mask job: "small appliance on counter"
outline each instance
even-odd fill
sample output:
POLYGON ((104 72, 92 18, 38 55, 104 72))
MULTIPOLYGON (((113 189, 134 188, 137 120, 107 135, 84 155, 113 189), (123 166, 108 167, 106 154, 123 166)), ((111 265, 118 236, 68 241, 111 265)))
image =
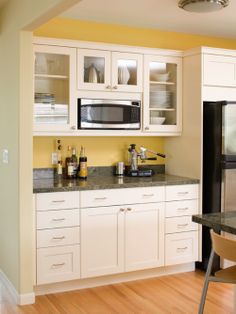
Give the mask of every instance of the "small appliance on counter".
POLYGON ((126 175, 132 177, 149 177, 153 175, 154 173, 152 169, 139 169, 138 164, 138 158, 140 158, 142 162, 145 162, 145 160, 155 160, 158 158, 156 157, 147 157, 146 153, 148 152, 160 157, 164 158, 167 157, 163 154, 149 150, 141 145, 139 153, 136 149, 136 144, 130 144, 130 146, 128 150, 129 156, 129 165, 126 172, 126 175))

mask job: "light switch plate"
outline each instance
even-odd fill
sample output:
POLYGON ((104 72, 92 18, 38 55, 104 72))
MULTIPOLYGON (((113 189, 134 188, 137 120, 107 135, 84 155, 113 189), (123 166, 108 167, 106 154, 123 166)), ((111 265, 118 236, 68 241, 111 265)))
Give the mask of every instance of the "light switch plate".
POLYGON ((4 164, 8 164, 9 162, 9 153, 8 149, 3 149, 2 152, 2 161, 4 164))
POLYGON ((52 157, 51 155, 52 161, 51 160, 52 164, 53 165, 57 165, 58 161, 58 154, 59 153, 56 152, 52 153, 52 157))

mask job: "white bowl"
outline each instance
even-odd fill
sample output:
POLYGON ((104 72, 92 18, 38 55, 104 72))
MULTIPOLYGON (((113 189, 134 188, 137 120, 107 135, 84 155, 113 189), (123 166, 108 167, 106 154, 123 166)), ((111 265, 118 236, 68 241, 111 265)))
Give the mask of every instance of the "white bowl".
POLYGON ((151 124, 160 125, 164 123, 166 118, 164 117, 150 117, 150 122, 151 124))
POLYGON ((170 74, 169 72, 165 73, 155 73, 151 75, 151 80, 159 82, 164 82, 168 81, 170 74))

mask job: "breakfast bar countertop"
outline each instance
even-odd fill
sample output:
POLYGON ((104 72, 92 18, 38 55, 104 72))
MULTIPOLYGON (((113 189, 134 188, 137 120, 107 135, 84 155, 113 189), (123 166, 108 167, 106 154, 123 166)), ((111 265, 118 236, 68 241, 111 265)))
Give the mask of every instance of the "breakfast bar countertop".
POLYGON ((128 188, 143 187, 156 186, 175 185, 194 184, 198 184, 200 180, 196 179, 190 178, 172 175, 166 174, 157 174, 150 177, 120 177, 109 175, 101 176, 92 176, 87 178, 87 180, 73 179, 55 178, 57 177, 50 178, 46 178, 34 179, 33 184, 33 193, 46 193, 53 192, 70 191, 93 190, 107 189, 128 188))

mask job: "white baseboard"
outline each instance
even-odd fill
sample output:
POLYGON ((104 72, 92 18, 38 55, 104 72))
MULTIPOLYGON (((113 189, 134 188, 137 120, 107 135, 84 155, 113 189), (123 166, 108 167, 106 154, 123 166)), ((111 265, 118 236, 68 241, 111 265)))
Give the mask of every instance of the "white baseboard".
POLYGON ((145 279, 163 276, 180 273, 194 271, 195 269, 195 262, 189 263, 172 266, 155 268, 156 269, 151 269, 118 274, 114 275, 104 276, 94 278, 74 280, 73 281, 61 282, 52 284, 48 284, 37 286, 35 286, 35 295, 43 295, 53 293, 57 293, 88 288, 105 285, 113 284, 130 281, 145 279))
POLYGON ((2 270, 0 268, 0 281, 4 286, 10 293, 12 297, 12 300, 15 304, 22 305, 32 304, 35 303, 35 294, 33 291, 32 293, 20 294, 18 293, 15 287, 2 270))

